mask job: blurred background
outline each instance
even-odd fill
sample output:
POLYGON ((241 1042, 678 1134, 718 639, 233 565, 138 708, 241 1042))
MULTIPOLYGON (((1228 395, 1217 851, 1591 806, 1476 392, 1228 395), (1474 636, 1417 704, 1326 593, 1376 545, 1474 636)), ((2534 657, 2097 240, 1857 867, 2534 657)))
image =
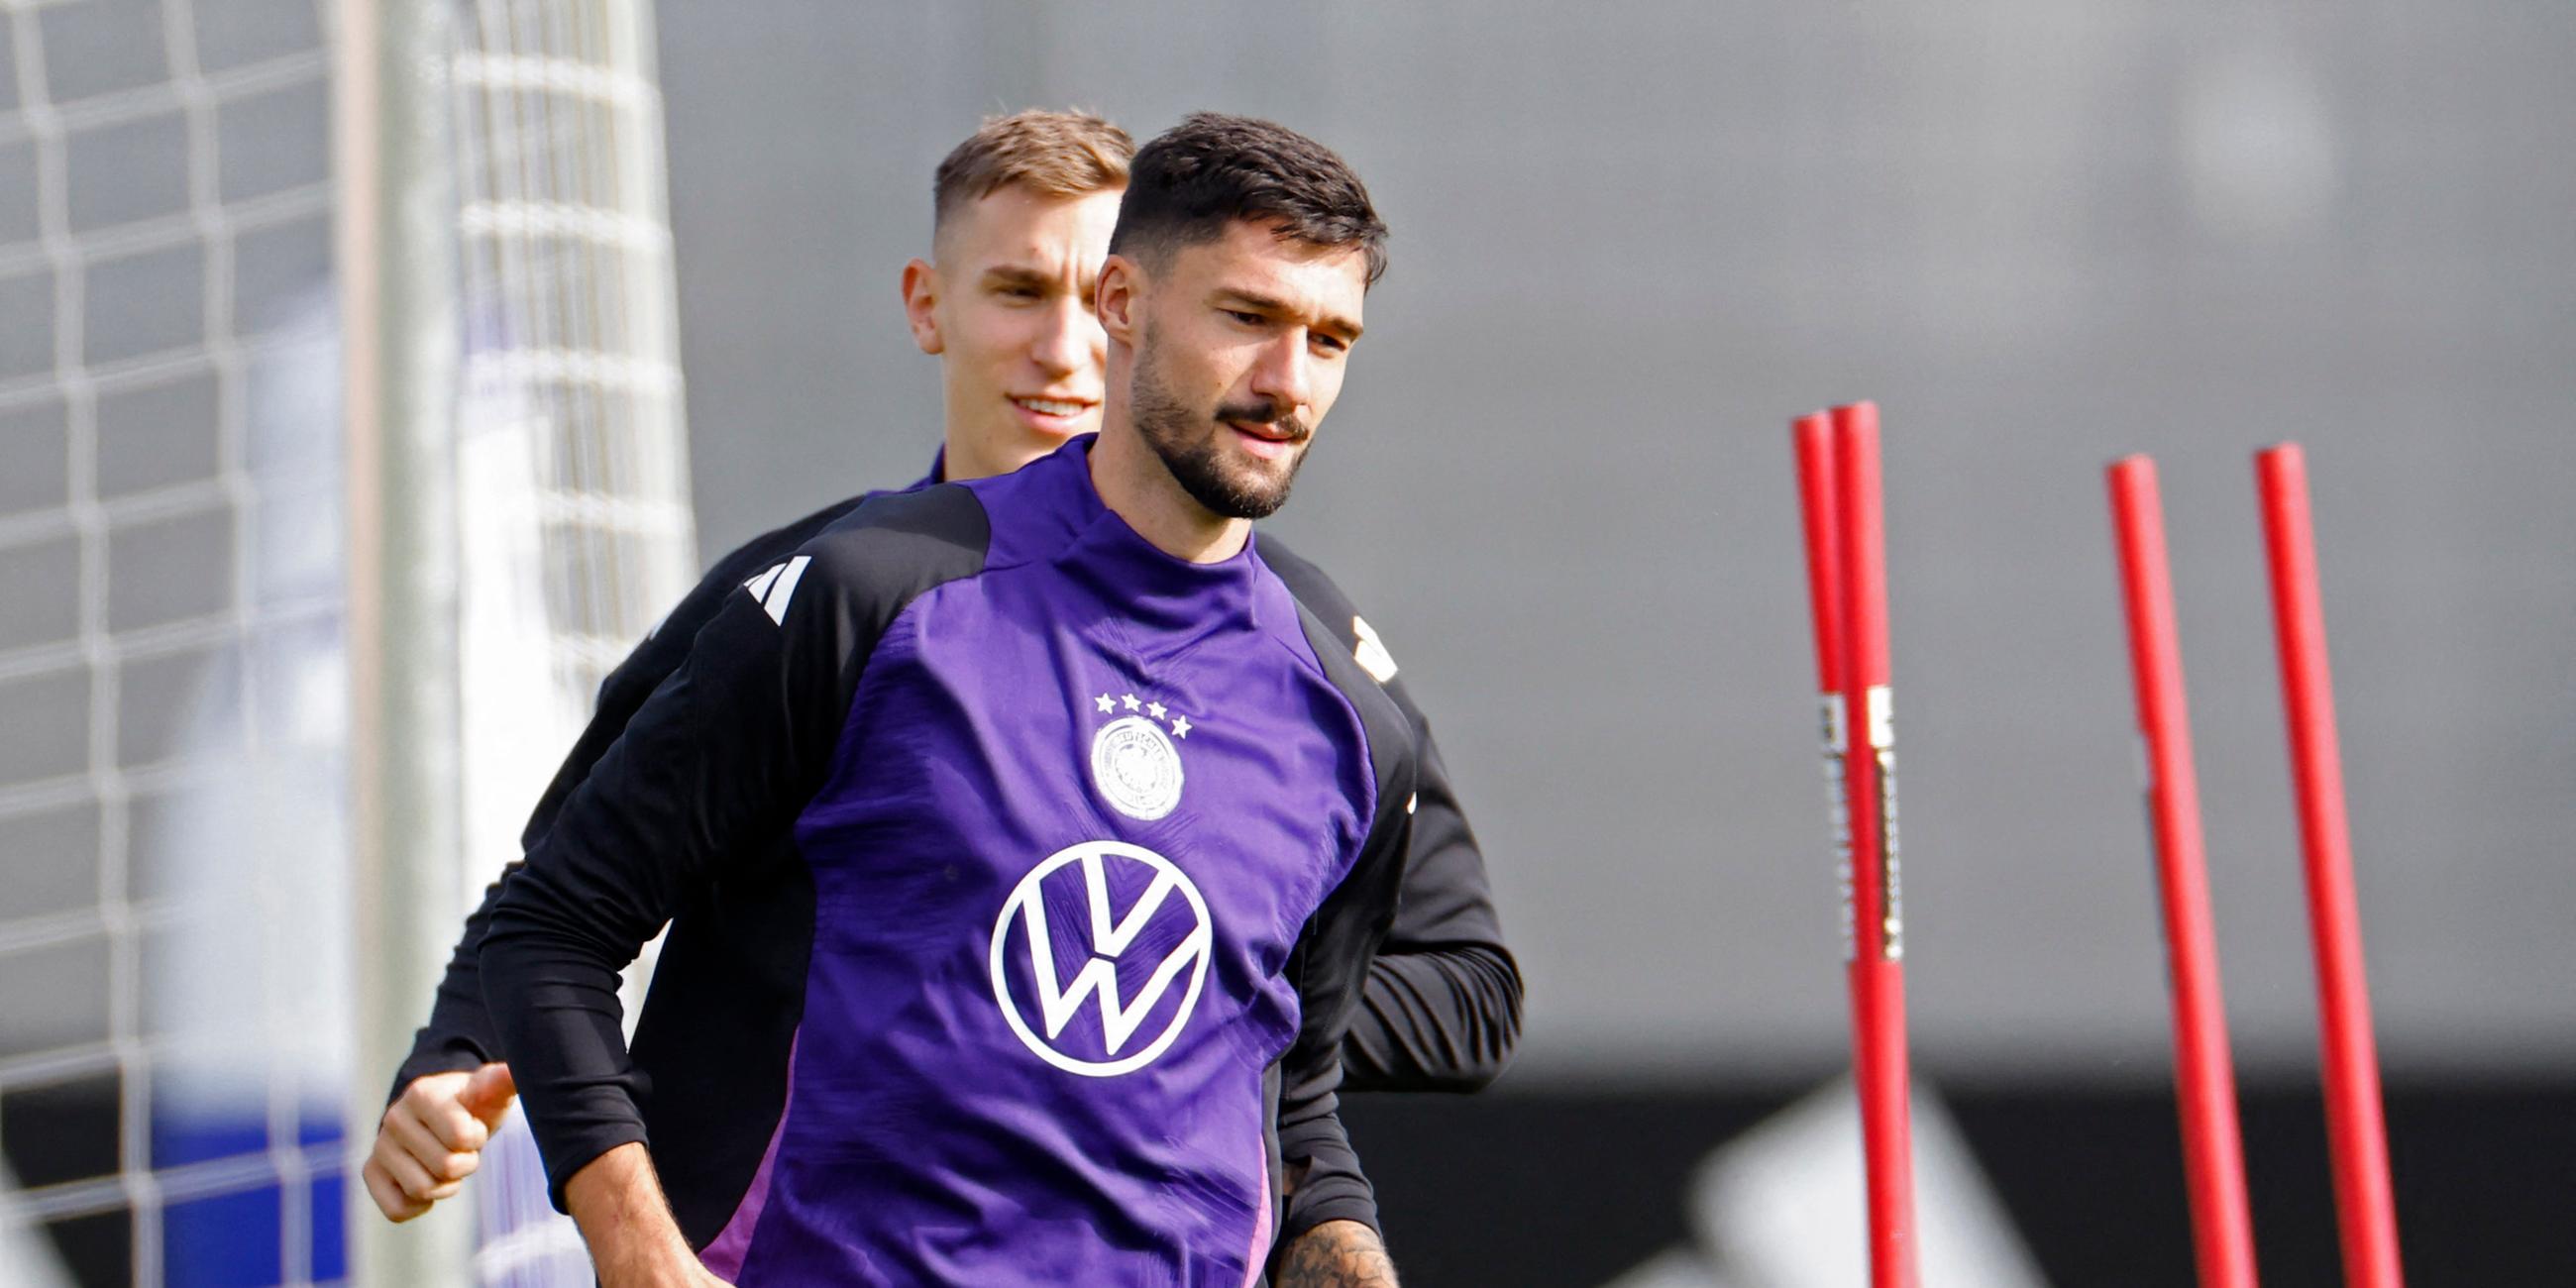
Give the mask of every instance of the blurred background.
POLYGON ((1410 1283, 1731 1283, 1711 1235, 1703 1159, 1839 1073, 1848 1056, 1787 418, 1856 397, 1883 407, 1915 1066, 2032 1267, 2060 1285, 2190 1282, 2156 906, 2101 465, 2140 450, 2162 466, 2261 1256, 2274 1283, 2330 1283, 2338 1271, 2314 1064, 2313 990, 2249 458, 2282 438, 2308 447, 2401 1225, 2418 1282, 2520 1284, 2576 1279, 2576 943, 2576 572, 2576 161, 2576 8, 2555 3, 1690 5, 1037 3, 669 5, 543 0, 345 10, 311 0, 18 0, 0 16, 0 600, 0 1226, 0 1280, 92 1284, 327 1283, 348 1271, 347 1122, 371 1123, 457 914, 503 860, 597 680, 715 553, 835 498, 917 477, 938 443, 937 372, 902 329, 896 274, 929 240, 931 167, 987 113, 1082 105, 1146 137, 1198 107, 1272 116, 1342 150, 1395 231, 1346 392, 1279 527, 1362 603, 1441 732, 1529 987, 1519 1065, 1474 1099, 1355 1099, 1348 1111, 1410 1283), (375 12, 396 55, 349 56, 352 11, 375 12))

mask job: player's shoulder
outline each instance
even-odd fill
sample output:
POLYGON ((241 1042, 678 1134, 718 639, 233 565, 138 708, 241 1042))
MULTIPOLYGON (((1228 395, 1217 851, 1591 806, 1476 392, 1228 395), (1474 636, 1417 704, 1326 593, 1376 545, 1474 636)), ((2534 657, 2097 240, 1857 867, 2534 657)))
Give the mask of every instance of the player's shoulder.
POLYGON ((1292 549, 1284 539, 1266 531, 1259 534, 1256 547, 1259 558, 1287 587, 1292 595, 1302 604, 1322 615, 1353 607, 1347 594, 1317 565, 1292 549))
POLYGON ((955 484, 938 484, 908 491, 871 494, 839 514, 779 558, 777 563, 798 565, 800 575, 849 595, 912 594, 940 582, 975 575, 982 570, 991 542, 991 522, 982 502, 971 489, 955 484))
POLYGON ((1375 628, 1371 626, 1356 603, 1322 568, 1291 549, 1286 542, 1266 532, 1259 537, 1257 549, 1261 561, 1276 575, 1300 607, 1322 625, 1332 642, 1380 686, 1393 682, 1399 669, 1375 628))
POLYGON ((742 543, 713 562, 697 583, 648 634, 647 640, 621 669, 647 692, 680 663, 695 635, 719 614, 731 593, 791 558, 804 543, 867 500, 867 493, 842 499, 742 543))
MULTIPOLYGON (((1303 593, 1276 556, 1276 543, 1265 538, 1259 547, 1262 561, 1287 591, 1286 605, 1293 610, 1295 643, 1274 633, 1312 676, 1336 693, 1355 720, 1381 793, 1410 780, 1420 753, 1412 714, 1405 702, 1363 660, 1363 647, 1355 646, 1353 625, 1366 626, 1320 571, 1303 593), (1333 591, 1330 596, 1308 593, 1319 588, 1333 591)), ((1297 558, 1300 571, 1314 567, 1297 558)))
POLYGON ((736 584, 769 619, 799 639, 823 641, 871 638, 920 596, 942 584, 981 573, 990 530, 981 503, 966 489, 943 484, 907 492, 869 495, 790 549, 764 549, 765 559, 750 562, 736 584))
POLYGON ((795 554, 799 548, 834 523, 850 514, 875 494, 863 493, 835 501, 795 520, 765 532, 741 544, 714 562, 703 581, 728 588, 795 554))

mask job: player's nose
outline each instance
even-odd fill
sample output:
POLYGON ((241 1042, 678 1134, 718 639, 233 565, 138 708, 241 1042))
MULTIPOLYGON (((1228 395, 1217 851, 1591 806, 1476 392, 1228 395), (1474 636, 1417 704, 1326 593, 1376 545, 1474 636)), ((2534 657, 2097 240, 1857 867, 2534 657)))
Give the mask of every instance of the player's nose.
POLYGON ((1250 392, 1279 403, 1281 419, 1297 414, 1311 405, 1314 386, 1313 362, 1302 333, 1293 331, 1281 336, 1265 347, 1251 374, 1250 392))
POLYGON ((1047 310, 1031 340, 1030 355, 1033 362, 1051 378, 1080 374, 1101 365, 1106 336, 1094 315, 1077 300, 1068 299, 1047 310))

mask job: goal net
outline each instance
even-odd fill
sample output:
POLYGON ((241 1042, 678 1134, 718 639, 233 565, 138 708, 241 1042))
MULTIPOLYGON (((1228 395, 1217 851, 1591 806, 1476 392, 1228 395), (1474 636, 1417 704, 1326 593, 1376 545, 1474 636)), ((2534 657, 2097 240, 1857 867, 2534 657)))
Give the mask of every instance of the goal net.
MULTIPOLYGON (((578 732, 601 680, 695 581, 661 129, 648 4, 640 0, 485 0, 463 9, 454 84, 464 347, 460 386, 458 488, 463 516, 460 665, 467 898, 517 852, 528 810, 578 732)), ((473 1191, 478 1219, 477 1279, 510 1288, 587 1288, 593 1274, 571 1222, 552 1211, 534 1144, 516 1113, 494 1141, 473 1191)), ((650 951, 630 977, 627 1014, 634 1017, 650 951)))
MULTIPOLYGON (((364 327, 446 336, 445 421, 421 428, 442 442, 452 548, 392 549, 384 557, 452 572, 429 617, 451 635, 444 650, 454 791, 399 807, 438 814, 452 843, 411 856, 444 899, 420 918, 449 928, 502 862, 601 676, 684 590, 694 569, 649 5, 639 0, 413 0, 445 35, 433 76, 445 147, 375 163, 440 171, 454 203, 442 226, 454 287, 438 312, 392 322, 348 309, 335 223, 350 205, 334 118, 347 11, 402 5, 303 0, 8 0, 0 8, 0 591, 0 964, 0 1278, 22 1283, 319 1283, 349 1273, 354 1161, 391 1071, 361 1027, 418 1024, 429 994, 362 997, 364 946, 349 773, 368 758, 353 732, 351 551, 377 517, 351 506, 348 355, 364 327)), ((478 1193, 488 1210, 472 1276, 489 1283, 590 1282, 560 1232, 514 1219, 544 1202, 502 1156, 478 1193)))

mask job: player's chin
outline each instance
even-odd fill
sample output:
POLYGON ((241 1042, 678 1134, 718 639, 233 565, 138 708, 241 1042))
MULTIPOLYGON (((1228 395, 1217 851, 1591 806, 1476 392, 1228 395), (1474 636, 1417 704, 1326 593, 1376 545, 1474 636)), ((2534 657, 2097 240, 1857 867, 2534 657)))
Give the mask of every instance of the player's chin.
POLYGON ((1294 480, 1296 456, 1277 462, 1237 462, 1229 480, 1230 489, 1239 500, 1237 517, 1256 519, 1266 518, 1285 504, 1294 480))

